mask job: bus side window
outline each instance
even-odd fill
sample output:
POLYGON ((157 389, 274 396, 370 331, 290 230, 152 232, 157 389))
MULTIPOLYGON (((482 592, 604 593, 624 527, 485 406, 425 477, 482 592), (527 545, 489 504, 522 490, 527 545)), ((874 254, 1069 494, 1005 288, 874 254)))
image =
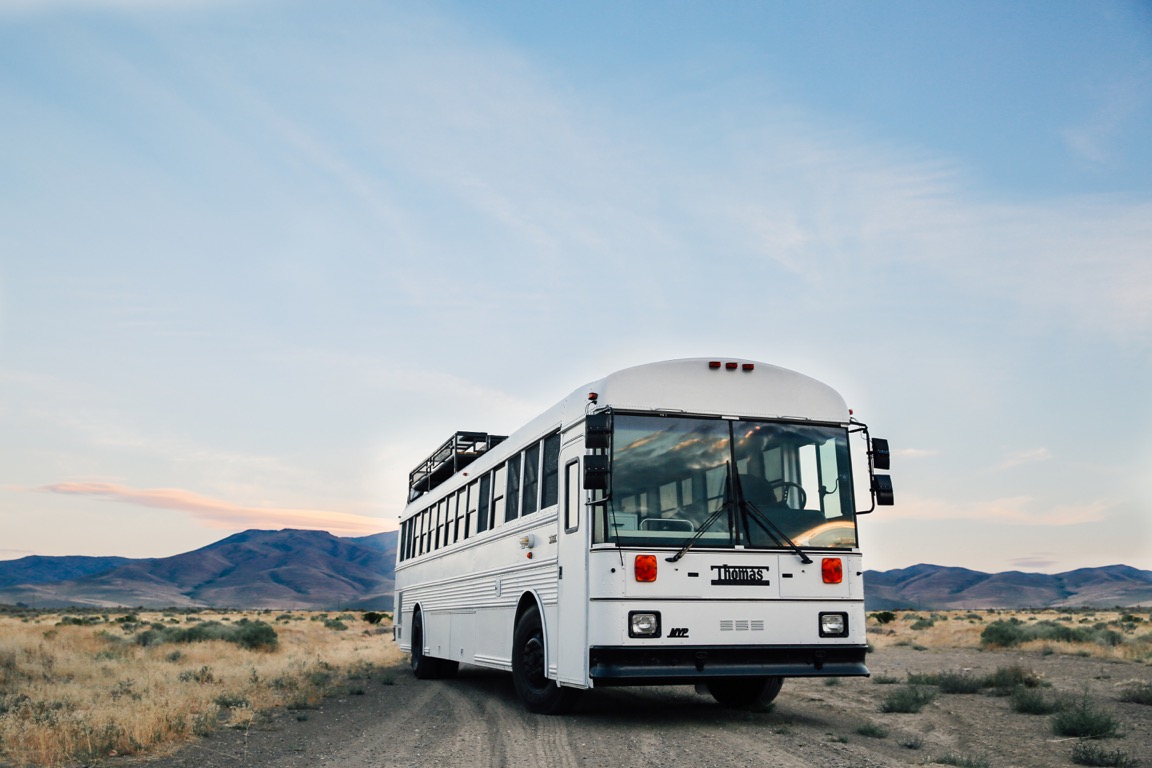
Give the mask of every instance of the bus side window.
POLYGON ((419 549, 418 554, 423 555, 428 551, 428 527, 429 509, 425 509, 420 513, 419 540, 419 549))
POLYGON ((477 500, 477 507, 478 513, 476 530, 478 534, 485 531, 490 527, 491 495, 491 481, 492 477, 491 473, 486 473, 479 479, 479 496, 477 500))
POLYGON ((505 521, 515 520, 519 515, 519 502, 521 458, 519 453, 509 458, 507 465, 507 472, 505 521))
POLYGON ((465 493, 467 501, 465 508, 465 515, 463 537, 466 541, 477 529, 476 527, 477 509, 477 481, 474 481, 467 486, 465 493))
POLYGON ((456 505, 453 538, 454 543, 460 541, 464 530, 464 521, 467 511, 467 493, 466 488, 461 488, 456 495, 456 505))
POLYGON ((541 507, 546 508, 554 505, 558 502, 559 468, 560 434, 556 433, 545 438, 543 446, 542 491, 541 507))
POLYGON ((524 453, 524 474, 522 515, 527 515, 537 511, 538 505, 540 443, 536 443, 526 449, 524 453))
POLYGON ((564 524, 565 532, 574 532, 579 528, 580 516, 579 460, 573 460, 565 466, 565 493, 564 524))
POLYGON ((507 465, 501 465, 495 469, 493 476, 493 512, 491 524, 493 528, 500 524, 505 518, 505 498, 504 494, 506 490, 507 465))

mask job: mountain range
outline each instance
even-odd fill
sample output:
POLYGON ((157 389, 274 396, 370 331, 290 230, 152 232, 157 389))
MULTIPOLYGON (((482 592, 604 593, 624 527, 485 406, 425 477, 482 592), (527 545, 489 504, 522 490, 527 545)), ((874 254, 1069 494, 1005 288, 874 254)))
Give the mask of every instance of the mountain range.
POLYGON ((248 530, 199 549, 167 558, 131 559, 124 558, 30 557, 0 563, 0 603, 19 603, 39 608, 75 607, 212 607, 310 609, 359 608, 385 610, 391 608, 397 533, 387 532, 359 538, 343 538, 321 531, 285 529, 280 531, 248 530))
POLYGON ((962 568, 927 565, 918 565, 907 568, 880 572, 865 571, 865 597, 868 610, 889 610, 899 608, 923 608, 928 609, 1146 606, 1152 604, 1152 572, 1121 565, 1079 569, 1057 574, 1046 574, 1011 571, 991 574, 962 568))
MULTIPOLYGON (((392 608, 397 532, 386 532, 365 537, 343 538, 321 531, 286 529, 278 531, 248 530, 202 548, 172 557, 141 559, 114 557, 30 557, 0 562, 0 603, 20 604, 38 608, 85 607, 215 607, 332 610, 345 609, 388 610, 392 608)), ((1077 607, 1152 606, 1152 572, 1121 565, 1081 569, 1053 575, 1012 571, 992 574, 960 568, 920 564, 904 569, 865 572, 865 597, 867 610, 1077 607)))

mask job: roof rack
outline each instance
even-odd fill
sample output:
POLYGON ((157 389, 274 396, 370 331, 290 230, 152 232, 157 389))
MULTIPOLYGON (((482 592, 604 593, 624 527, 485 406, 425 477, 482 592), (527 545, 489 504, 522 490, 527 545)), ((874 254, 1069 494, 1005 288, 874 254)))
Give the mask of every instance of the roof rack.
POLYGON ((470 464, 489 450, 505 440, 506 436, 490 435, 486 433, 458 431, 412 471, 409 476, 409 501, 413 501, 423 494, 430 491, 470 464))

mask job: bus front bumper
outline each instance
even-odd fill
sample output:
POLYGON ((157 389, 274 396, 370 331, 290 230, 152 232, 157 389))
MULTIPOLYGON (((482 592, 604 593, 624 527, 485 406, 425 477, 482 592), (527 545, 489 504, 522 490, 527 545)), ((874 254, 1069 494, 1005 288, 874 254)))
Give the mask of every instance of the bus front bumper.
POLYGON ((684 646, 657 648, 629 646, 593 646, 589 653, 589 671, 594 685, 656 685, 691 684, 715 678, 752 677, 760 676, 803 677, 870 676, 865 664, 866 646, 757 646, 684 646))

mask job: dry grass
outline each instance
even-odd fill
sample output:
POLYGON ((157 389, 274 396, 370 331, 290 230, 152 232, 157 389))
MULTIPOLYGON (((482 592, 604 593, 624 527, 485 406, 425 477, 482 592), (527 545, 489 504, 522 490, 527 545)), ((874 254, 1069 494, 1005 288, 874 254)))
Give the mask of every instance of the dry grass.
POLYGON ((158 752, 219 727, 247 728, 263 713, 278 707, 305 708, 317 704, 323 697, 358 684, 402 658, 391 638, 390 625, 371 626, 356 616, 343 618, 346 631, 309 613, 205 612, 197 614, 140 612, 137 621, 124 621, 124 615, 41 614, 33 616, 0 615, 0 756, 17 765, 53 766, 105 756, 158 752), (244 619, 272 623, 278 636, 275 650, 251 650, 224 640, 143 645, 138 640, 151 626, 186 627, 210 620, 233 626, 244 619))
POLYGON ((876 618, 877 612, 870 612, 868 622, 869 641, 876 649, 897 645, 925 648, 982 648, 982 632, 994 622, 1018 622, 1023 629, 1049 622, 1094 636, 1088 642, 1071 642, 1039 639, 1026 641, 1012 647, 1047 654, 1062 654, 1138 662, 1152 665, 1152 615, 1145 609, 1092 610, 1088 609, 1066 610, 1014 611, 1010 610, 894 611, 895 620, 882 624, 876 618))

